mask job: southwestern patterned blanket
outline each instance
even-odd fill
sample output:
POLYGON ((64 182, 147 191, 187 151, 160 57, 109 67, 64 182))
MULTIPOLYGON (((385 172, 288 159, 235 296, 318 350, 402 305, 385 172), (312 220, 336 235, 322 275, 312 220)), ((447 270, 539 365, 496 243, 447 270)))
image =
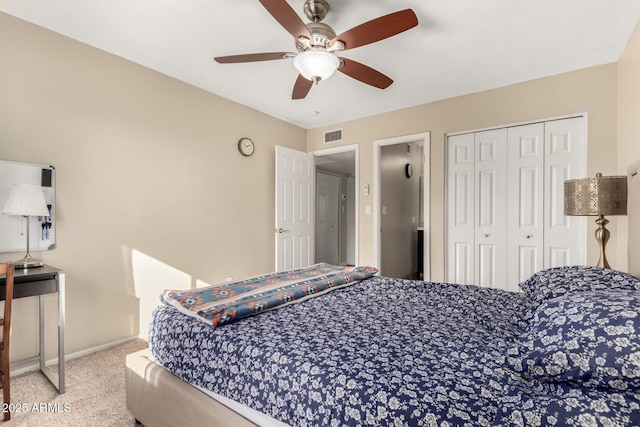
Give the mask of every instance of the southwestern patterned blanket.
POLYGON ((256 314, 308 299, 342 287, 351 285, 376 274, 378 269, 370 267, 350 267, 336 266, 325 263, 321 263, 300 269, 271 273, 239 281, 213 285, 193 290, 165 290, 160 298, 163 303, 174 306, 182 312, 214 327, 256 314))

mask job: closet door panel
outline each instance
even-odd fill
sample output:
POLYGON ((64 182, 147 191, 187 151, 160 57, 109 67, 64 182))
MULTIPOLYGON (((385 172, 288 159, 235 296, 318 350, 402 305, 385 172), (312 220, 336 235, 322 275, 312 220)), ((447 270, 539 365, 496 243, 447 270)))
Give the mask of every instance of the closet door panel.
POLYGON ((543 215, 544 141, 544 123, 538 123, 529 125, 508 128, 508 177, 506 197, 508 201, 507 237, 507 290, 518 291, 518 284, 543 267, 543 234, 544 230, 543 215))
POLYGON ((479 244, 477 249, 478 257, 478 279, 477 284, 484 287, 496 288, 499 283, 496 275, 499 274, 496 264, 497 264, 496 256, 497 248, 495 244, 483 244, 479 244))
POLYGON ((553 267, 569 265, 570 260, 569 253, 569 249, 566 247, 552 247, 548 249, 549 255, 549 266, 553 266, 553 267))
POLYGON ((494 229, 498 226, 496 223, 496 204, 497 200, 496 187, 496 178, 497 172, 494 170, 482 170, 477 173, 478 185, 478 227, 486 227, 490 229, 494 229))
POLYGON ((507 129, 502 129, 488 131, 476 132, 475 137, 476 163, 475 161, 476 193, 475 262, 475 276, 481 286, 496 288, 505 288, 507 279, 506 275, 507 257, 506 246, 507 236, 506 229, 507 213, 506 202, 507 162, 507 129))
POLYGON ((584 217, 564 216, 564 180, 580 178, 585 176, 586 141, 584 117, 572 118, 545 122, 545 185, 546 203, 544 215, 545 227, 544 262, 545 268, 573 264, 586 264, 585 234, 586 230, 586 222, 584 217))
POLYGON ((473 271, 473 244, 470 242, 456 242, 454 246, 453 261, 452 263, 453 269, 447 279, 448 282, 466 284, 473 284, 475 281, 472 275, 473 271))
POLYGON ((470 284, 475 283, 474 276, 474 239, 475 187, 474 174, 475 170, 474 141, 474 134, 462 134, 448 137, 447 150, 447 204, 446 221, 447 225, 446 248, 446 281, 457 283, 470 284))
POLYGON ((455 189, 455 198, 453 201, 453 219, 455 227, 473 228, 473 217, 474 207, 468 198, 468 194, 472 194, 473 188, 473 173, 462 172, 460 173, 456 173, 453 177, 455 189))

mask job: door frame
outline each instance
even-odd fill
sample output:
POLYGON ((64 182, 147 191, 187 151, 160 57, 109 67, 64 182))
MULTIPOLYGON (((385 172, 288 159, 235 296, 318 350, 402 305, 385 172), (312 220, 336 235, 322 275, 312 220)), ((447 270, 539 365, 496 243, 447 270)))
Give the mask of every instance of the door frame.
MULTIPOLYGON (((359 144, 351 144, 349 145, 345 145, 311 151, 314 157, 320 157, 333 154, 353 151, 355 155, 355 172, 354 176, 355 182, 355 207, 354 205, 355 213, 355 233, 354 238, 355 256, 356 264, 360 264, 359 257, 359 214, 358 216, 359 208, 359 193, 357 190, 359 187, 359 144)), ((315 223, 314 225, 314 231, 315 229, 315 223)))
POLYGON ((430 240, 431 235, 430 230, 430 131, 389 138, 374 140, 374 153, 373 214, 373 246, 377 267, 381 266, 381 202, 381 147, 386 146, 421 141, 423 148, 423 215, 422 222, 424 227, 423 234, 423 280, 429 281, 431 276, 430 255, 430 240))

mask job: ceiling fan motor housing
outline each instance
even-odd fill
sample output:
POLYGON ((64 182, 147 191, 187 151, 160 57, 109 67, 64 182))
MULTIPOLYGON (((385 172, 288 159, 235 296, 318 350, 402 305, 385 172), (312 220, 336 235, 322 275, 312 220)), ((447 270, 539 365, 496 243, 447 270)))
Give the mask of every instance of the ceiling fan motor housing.
POLYGON ((329 25, 319 22, 311 22, 306 25, 314 40, 308 40, 305 38, 298 39, 296 45, 298 51, 302 52, 313 48, 318 49, 326 49, 329 45, 329 43, 336 35, 333 29, 329 25))

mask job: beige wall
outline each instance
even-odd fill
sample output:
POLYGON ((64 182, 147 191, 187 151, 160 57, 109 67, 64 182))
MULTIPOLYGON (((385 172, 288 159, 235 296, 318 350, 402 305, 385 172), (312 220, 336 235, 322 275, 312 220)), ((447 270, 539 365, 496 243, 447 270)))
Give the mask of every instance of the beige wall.
MULTIPOLYGON (((618 64, 618 109, 619 113, 618 128, 618 174, 625 174, 627 165, 632 161, 640 158, 640 26, 637 26, 629 41, 627 47, 618 64)), ((627 238, 626 240, 627 226, 626 218, 622 217, 620 223, 620 230, 617 242, 618 257, 623 270, 627 268, 626 252, 627 238)))
MULTIPOLYGON (((344 144, 359 144, 360 174, 359 250, 360 264, 376 264, 373 246, 373 217, 364 214, 366 205, 373 206, 373 195, 376 190, 372 188, 368 196, 364 196, 363 187, 366 183, 373 187, 373 146, 375 140, 428 131, 431 131, 431 210, 430 214, 431 268, 431 279, 437 281, 444 280, 444 142, 446 133, 465 131, 586 112, 588 116, 588 174, 593 175, 599 171, 605 174, 611 174, 617 171, 616 135, 617 131, 617 64, 611 64, 572 72, 492 90, 431 103, 388 113, 308 131, 308 150, 327 148, 322 142, 322 133, 330 129, 343 128, 344 144)), ((596 240, 589 238, 588 262, 595 265, 598 256, 596 240)), ((609 262, 615 266, 618 262, 615 250, 608 254, 609 262)), ((613 217, 609 229, 616 235, 617 220, 613 217)), ((589 237, 596 228, 594 224, 589 227, 589 237)))
MULTIPOLYGON (((164 287, 189 287, 201 281, 213 283, 272 270, 274 265, 274 146, 278 144, 305 151, 307 131, 203 91, 120 58, 0 13, 0 159, 55 165, 57 172, 57 250, 35 253, 50 264, 64 269, 67 274, 67 354, 138 334, 139 328, 145 330, 149 315, 143 314, 138 325, 138 311, 149 311, 164 287), (257 150, 250 159, 240 156, 235 143, 242 136, 253 138, 257 150)), ((16 301, 12 352, 15 359, 33 355, 37 347, 35 331, 36 302, 32 298, 16 301)), ((48 316, 49 325, 55 325, 55 299, 48 299, 53 316, 48 316)), ((0 260, 18 259, 21 254, 0 254, 0 260)), ((46 339, 55 344, 54 326, 46 339)), ((48 357, 53 357, 55 346, 49 345, 48 357)))

